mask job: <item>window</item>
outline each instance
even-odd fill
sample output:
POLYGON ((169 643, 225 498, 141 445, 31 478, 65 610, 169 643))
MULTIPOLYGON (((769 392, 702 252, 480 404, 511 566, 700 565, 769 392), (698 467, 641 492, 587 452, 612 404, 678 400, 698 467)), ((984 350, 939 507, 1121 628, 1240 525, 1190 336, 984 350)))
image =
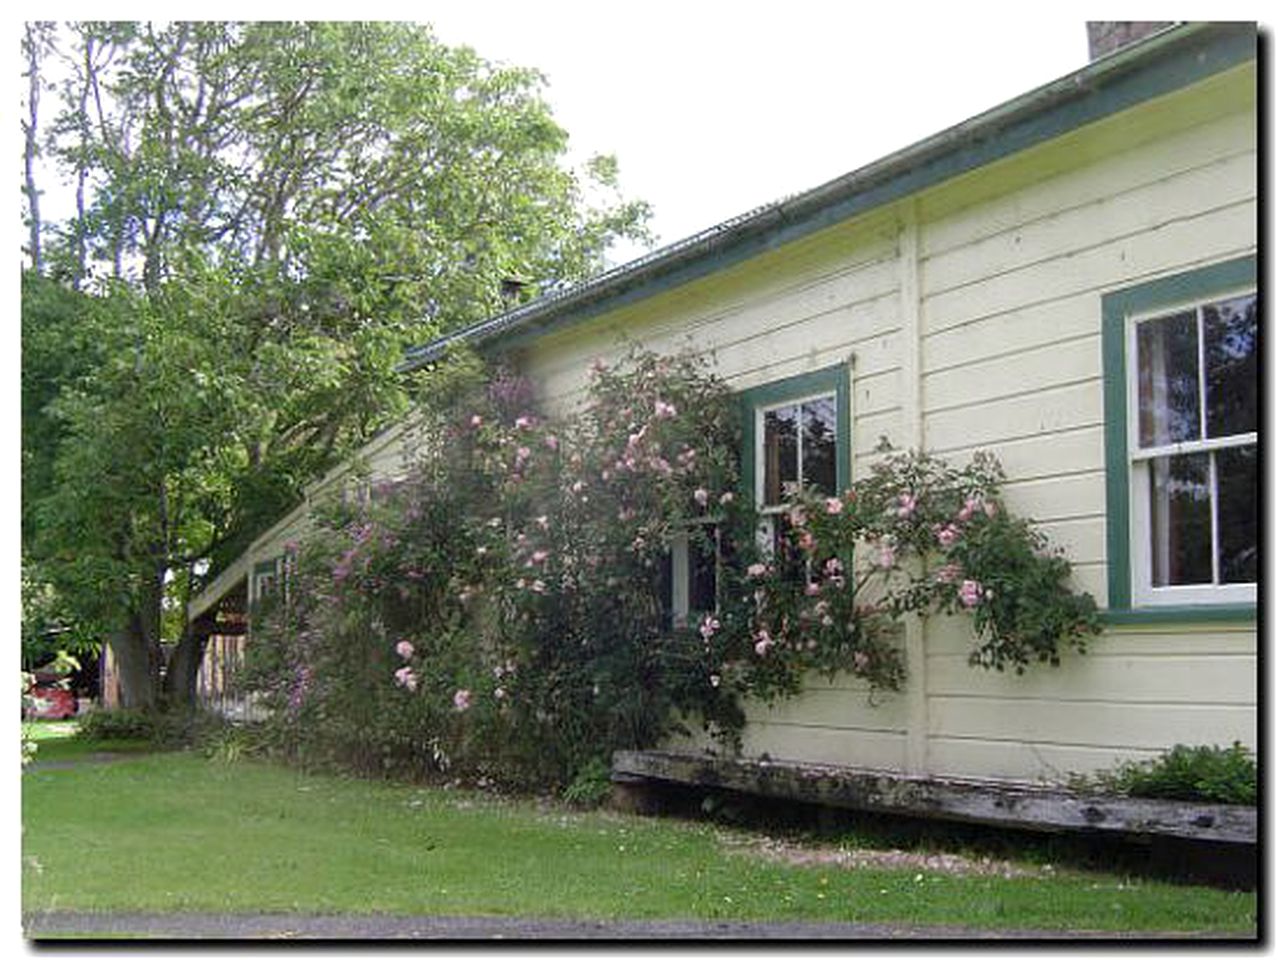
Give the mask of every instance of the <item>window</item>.
POLYGON ((674 537, 660 572, 663 595, 667 598, 669 626, 681 627, 695 624, 702 614, 715 612, 717 605, 717 593, 720 565, 729 561, 730 548, 716 523, 712 519, 695 524, 689 530, 674 537))
POLYGON ((745 485, 766 518, 760 533, 765 547, 782 564, 788 559, 784 550, 786 518, 783 505, 787 489, 793 485, 833 496, 849 486, 851 470, 850 417, 850 381, 848 365, 840 364, 744 392, 745 447, 742 458, 745 485))
POLYGON ((1110 609, 1137 609, 1209 604, 1255 604, 1258 571, 1258 321, 1254 258, 1244 258, 1128 289, 1104 298, 1110 589, 1110 609))
POLYGON ((276 585, 279 584, 280 574, 279 556, 271 560, 264 560, 253 566, 253 602, 259 601, 275 592, 276 585))

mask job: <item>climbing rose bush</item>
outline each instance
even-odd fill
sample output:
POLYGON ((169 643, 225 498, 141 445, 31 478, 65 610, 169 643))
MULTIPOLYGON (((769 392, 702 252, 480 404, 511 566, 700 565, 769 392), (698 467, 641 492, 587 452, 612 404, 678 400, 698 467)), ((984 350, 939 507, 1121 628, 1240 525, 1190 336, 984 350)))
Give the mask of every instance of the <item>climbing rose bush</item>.
POLYGON ((870 692, 899 689, 905 679, 898 638, 903 617, 928 612, 960 613, 974 620, 974 664, 1019 670, 1035 659, 1056 663, 1060 641, 1079 646, 1095 626, 1094 604, 1068 590, 1068 564, 1047 552, 1031 526, 1008 516, 998 496, 998 465, 984 456, 957 470, 924 456, 886 452, 872 472, 837 497, 791 490, 775 548, 760 543, 760 517, 738 492, 741 439, 734 396, 694 358, 634 353, 617 369, 597 361, 589 372, 585 402, 574 415, 552 420, 536 409, 528 382, 503 372, 480 380, 466 362, 444 370, 426 419, 433 443, 403 482, 380 484, 321 513, 316 534, 290 549, 287 585, 256 608, 247 684, 265 700, 279 745, 298 756, 366 769, 416 773, 454 769, 520 784, 566 784, 619 749, 653 747, 685 721, 699 722, 730 745, 738 742, 745 700, 794 695, 812 671, 858 676, 870 692), (715 607, 677 623, 669 609, 671 545, 683 539, 717 571, 715 607))
POLYGON ((994 457, 980 453, 961 469, 924 454, 893 452, 887 447, 866 476, 837 498, 793 489, 781 518, 785 532, 771 562, 759 560, 747 568, 745 589, 737 590, 738 628, 754 638, 759 661, 774 660, 774 690, 789 694, 800 688, 804 670, 860 675, 874 689, 900 689, 905 676, 895 639, 905 616, 946 613, 971 617, 975 642, 969 658, 973 666, 1021 672, 1033 661, 1059 665, 1062 645, 1084 653, 1088 639, 1100 630, 1095 600, 1070 588, 1070 565, 1029 522, 1011 516, 1000 495, 1002 471, 994 457))

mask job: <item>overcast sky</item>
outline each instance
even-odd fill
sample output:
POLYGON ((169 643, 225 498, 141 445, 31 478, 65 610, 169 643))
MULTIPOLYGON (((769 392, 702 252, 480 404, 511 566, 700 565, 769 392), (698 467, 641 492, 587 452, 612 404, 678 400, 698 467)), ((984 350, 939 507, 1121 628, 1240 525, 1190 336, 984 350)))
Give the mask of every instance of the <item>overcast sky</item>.
POLYGON ((425 3, 415 16, 432 24, 441 41, 471 46, 486 59, 539 68, 549 79, 547 97, 579 156, 610 152, 618 156, 624 191, 654 205, 653 227, 662 245, 857 168, 1087 64, 1085 17, 1057 5, 1039 5, 1032 20, 959 4, 935 10, 897 5, 893 13, 876 12, 868 2, 825 3, 797 0, 753 4, 659 0, 641 3, 583 5, 564 2, 513 3, 470 1, 425 3))

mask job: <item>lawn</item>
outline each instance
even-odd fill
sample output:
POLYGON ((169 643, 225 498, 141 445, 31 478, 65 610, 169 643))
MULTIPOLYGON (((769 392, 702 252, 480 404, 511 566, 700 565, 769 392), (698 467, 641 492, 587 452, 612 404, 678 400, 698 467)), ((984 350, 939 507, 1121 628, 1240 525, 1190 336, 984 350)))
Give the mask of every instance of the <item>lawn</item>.
MULTIPOLYGON (((568 918, 819 920, 1067 930, 1253 932, 1256 895, 1027 864, 1024 876, 958 875, 911 866, 907 869, 788 864, 750 853, 759 837, 718 825, 572 810, 555 804, 470 792, 315 775, 253 761, 217 762, 189 752, 130 756, 116 761, 30 769, 23 776, 23 909, 491 915, 568 918)), ((42 759, 57 759, 75 740, 42 745, 42 759)))

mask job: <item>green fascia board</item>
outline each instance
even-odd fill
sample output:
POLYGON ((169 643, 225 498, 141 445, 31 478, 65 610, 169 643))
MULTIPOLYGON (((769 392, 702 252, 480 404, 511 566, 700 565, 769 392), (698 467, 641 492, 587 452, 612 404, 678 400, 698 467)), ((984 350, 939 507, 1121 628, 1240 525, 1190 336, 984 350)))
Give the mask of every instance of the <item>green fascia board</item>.
POLYGON ((1257 258, 1250 255, 1205 266, 1118 290, 1102 296, 1102 350, 1107 522, 1107 578, 1110 614, 1160 619, 1185 619, 1190 612, 1251 610, 1254 618, 1254 605, 1190 608, 1132 608, 1131 594, 1130 515, 1130 484, 1127 424, 1126 320, 1130 315, 1170 308, 1256 284, 1257 258))
POLYGON ((828 367, 760 385, 739 392, 742 427, 741 472, 742 494, 753 500, 756 486, 755 451, 757 440, 756 411, 761 407, 769 407, 810 396, 835 393, 838 430, 836 437, 836 488, 842 491, 850 486, 852 465, 850 369, 849 364, 841 363, 828 367))
POLYGON ((626 266, 618 269, 616 279, 554 296, 540 309, 536 301, 520 309, 521 316, 498 317, 408 354, 406 367, 434 359, 433 347, 458 339, 486 340, 507 349, 517 348, 553 329, 591 319, 715 273, 845 220, 906 197, 1152 99, 1186 87, 1257 58, 1257 31, 1254 22, 1194 25, 1169 32, 1177 35, 1143 49, 1112 55, 1112 65, 1095 64, 902 151, 792 199, 764 207, 686 244, 675 244, 667 254, 656 253, 639 261, 631 276, 626 266))

